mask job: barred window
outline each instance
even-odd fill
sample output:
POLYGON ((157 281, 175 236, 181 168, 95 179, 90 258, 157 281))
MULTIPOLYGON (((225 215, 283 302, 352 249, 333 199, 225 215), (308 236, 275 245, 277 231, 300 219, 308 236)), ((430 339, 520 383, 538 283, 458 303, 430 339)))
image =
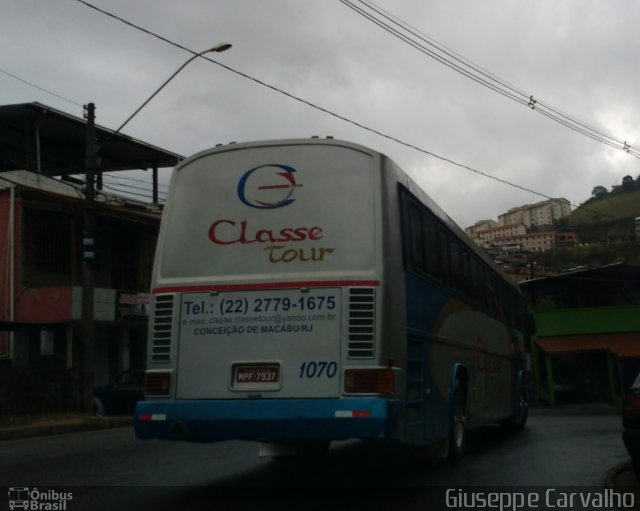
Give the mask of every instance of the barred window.
POLYGON ((53 211, 47 211, 29 208, 24 208, 22 223, 23 251, 23 281, 26 287, 33 287, 69 285, 71 276, 71 218, 65 214, 53 211))

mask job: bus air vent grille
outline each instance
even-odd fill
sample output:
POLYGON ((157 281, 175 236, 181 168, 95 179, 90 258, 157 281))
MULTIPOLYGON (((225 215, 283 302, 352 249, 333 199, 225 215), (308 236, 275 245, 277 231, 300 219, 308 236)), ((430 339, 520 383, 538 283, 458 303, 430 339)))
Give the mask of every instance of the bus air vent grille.
POLYGON ((347 358, 358 359, 370 359, 374 358, 375 350, 375 288, 350 288, 349 293, 348 345, 347 350, 347 358))
POLYGON ((173 323, 173 317, 174 295, 157 295, 155 298, 155 305, 151 341, 151 361, 160 363, 165 362, 169 362, 171 358, 171 339, 173 323))

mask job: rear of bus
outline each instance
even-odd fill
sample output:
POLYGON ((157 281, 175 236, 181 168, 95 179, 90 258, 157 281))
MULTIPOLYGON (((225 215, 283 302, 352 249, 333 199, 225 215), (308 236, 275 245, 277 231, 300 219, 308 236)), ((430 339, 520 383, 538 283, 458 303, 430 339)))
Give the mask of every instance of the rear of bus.
POLYGON ((382 363, 379 344, 382 267, 380 154, 344 142, 312 139, 226 146, 199 153, 178 166, 174 172, 162 222, 154 269, 147 369, 145 380, 146 401, 138 404, 134 421, 137 437, 198 441, 233 439, 259 440, 373 438, 385 436, 395 400, 394 371, 382 363))

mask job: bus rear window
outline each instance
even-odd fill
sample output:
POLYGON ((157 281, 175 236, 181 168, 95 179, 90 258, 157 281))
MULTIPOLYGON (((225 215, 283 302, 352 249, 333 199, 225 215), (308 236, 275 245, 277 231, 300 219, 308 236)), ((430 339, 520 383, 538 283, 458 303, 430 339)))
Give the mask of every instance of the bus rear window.
POLYGON ((162 228, 164 232, 158 278, 217 280, 243 275, 252 278, 270 277, 275 274, 344 273, 371 271, 375 263, 376 225, 375 176, 370 155, 342 147, 307 146, 303 149, 297 148, 277 151, 258 148, 212 153, 195 160, 175 171, 162 228))

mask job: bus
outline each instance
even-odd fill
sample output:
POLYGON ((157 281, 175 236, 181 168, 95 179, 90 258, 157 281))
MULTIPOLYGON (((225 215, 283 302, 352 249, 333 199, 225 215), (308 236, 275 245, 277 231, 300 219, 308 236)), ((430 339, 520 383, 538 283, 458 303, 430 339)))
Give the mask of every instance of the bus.
POLYGON ((468 429, 497 422, 514 431, 523 428, 527 417, 527 349, 530 326, 523 294, 407 174, 385 155, 362 146, 329 138, 312 138, 225 145, 200 152, 178 164, 173 173, 161 224, 153 270, 147 369, 144 382, 145 400, 137 404, 133 423, 138 438, 204 442, 237 439, 261 442, 260 454, 274 457, 326 450, 331 440, 376 439, 435 448, 441 457, 461 458, 468 429))

